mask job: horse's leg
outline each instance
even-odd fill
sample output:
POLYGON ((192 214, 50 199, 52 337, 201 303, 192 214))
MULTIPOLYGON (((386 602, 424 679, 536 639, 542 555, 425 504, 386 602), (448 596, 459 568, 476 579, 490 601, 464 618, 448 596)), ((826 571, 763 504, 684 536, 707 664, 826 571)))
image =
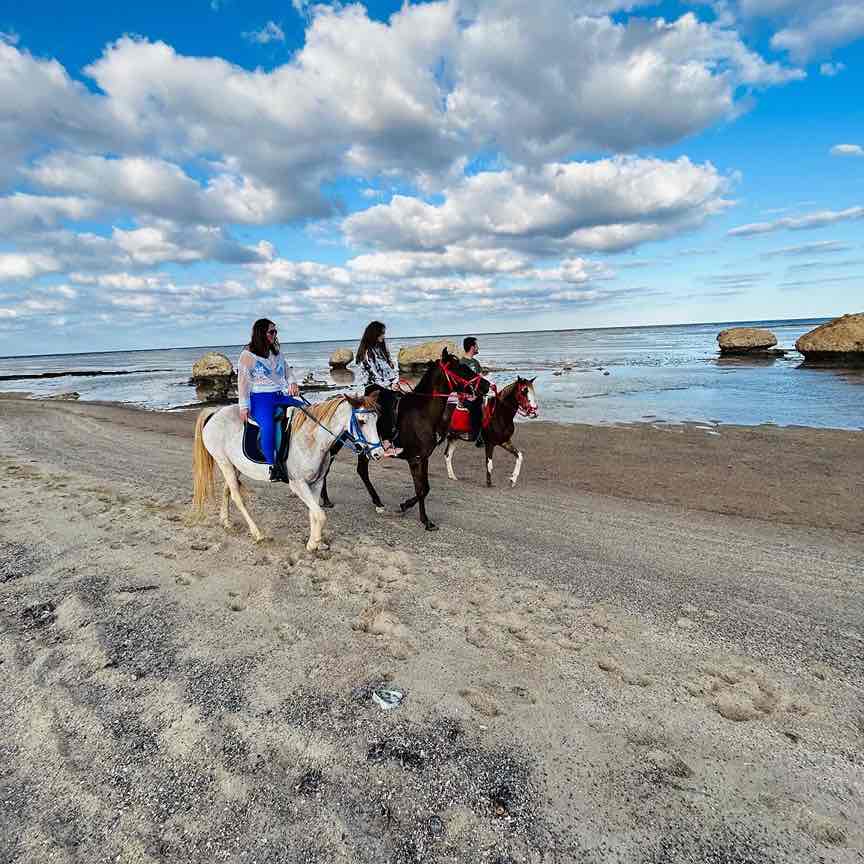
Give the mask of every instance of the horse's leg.
POLYGON ((515 456, 516 460, 513 472, 509 479, 512 486, 515 486, 516 483, 520 474, 523 458, 523 454, 509 440, 500 444, 501 447, 515 456))
POLYGON ((419 505, 419 517, 421 522, 425 527, 427 531, 434 531, 439 529, 428 517, 425 508, 425 500, 430 490, 428 479, 428 456, 419 461, 416 474, 412 463, 412 475, 415 481, 415 488, 419 505))
POLYGON ((369 458, 363 454, 359 454, 357 464, 357 472, 369 493, 377 512, 381 514, 385 512, 384 506, 369 477, 369 458))
POLYGON ((218 464, 223 474, 226 484, 230 491, 230 496, 238 510, 244 518, 255 541, 259 542, 264 539, 264 536, 257 526, 246 508, 243 498, 240 484, 236 469, 231 463, 219 461, 218 464))
POLYGON ((494 467, 492 457, 495 445, 487 441, 485 442, 486 464, 486 483, 487 487, 493 487, 492 477, 493 469, 494 467))
POLYGON ((307 507, 309 512, 310 526, 310 536, 306 545, 307 551, 314 551, 319 548, 326 519, 326 514, 318 502, 318 494, 314 493, 308 483, 293 478, 289 483, 290 487, 307 507))
POLYGON ((445 448, 444 457, 449 479, 454 480, 458 480, 453 469, 452 464, 453 452, 455 451, 456 439, 448 437, 445 448))
POLYGON ((229 509, 230 497, 231 494, 229 485, 226 481, 223 485, 223 494, 220 512, 220 519, 221 523, 226 530, 230 529, 231 525, 229 509))
POLYGON ((323 508, 332 509, 334 506, 329 498, 327 488, 327 477, 335 459, 343 445, 341 441, 334 444, 330 449, 330 462, 324 475, 321 493, 320 504, 323 508))
POLYGON ((404 513, 409 509, 416 505, 420 499, 420 495, 423 484, 418 481, 418 472, 421 461, 419 457, 409 461, 409 465, 414 483, 415 489, 415 496, 408 498, 400 504, 400 511, 404 513))

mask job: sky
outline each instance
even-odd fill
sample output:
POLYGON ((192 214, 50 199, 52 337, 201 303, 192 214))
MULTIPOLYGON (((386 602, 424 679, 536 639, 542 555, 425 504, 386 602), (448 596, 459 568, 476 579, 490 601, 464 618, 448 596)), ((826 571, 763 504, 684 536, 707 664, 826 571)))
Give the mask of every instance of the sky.
POLYGON ((311 3, 306 0, 156 0, 143 4, 0 1, 0 355, 242 343, 258 316, 277 321, 282 342, 357 338, 368 320, 384 320, 391 335, 427 334, 822 317, 864 311, 864 6, 859 0, 713 0, 649 3, 627 0, 437 0, 426 2, 311 3))

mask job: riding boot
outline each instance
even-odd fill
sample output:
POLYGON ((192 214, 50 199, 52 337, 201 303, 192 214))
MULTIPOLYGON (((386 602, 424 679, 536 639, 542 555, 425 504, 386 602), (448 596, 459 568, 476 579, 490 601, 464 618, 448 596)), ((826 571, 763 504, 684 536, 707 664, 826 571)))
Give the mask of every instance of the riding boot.
POLYGON ((270 474, 269 476, 270 482, 289 482, 289 479, 285 471, 284 464, 280 462, 278 462, 270 466, 270 474))
POLYGON ((475 442, 475 447, 480 448, 484 446, 485 442, 482 431, 480 431, 477 435, 475 442))
POLYGON ((279 447, 276 453, 274 463, 271 467, 270 478, 271 482, 289 482, 286 466, 288 451, 290 444, 290 428, 286 423, 286 428, 284 428, 279 447))

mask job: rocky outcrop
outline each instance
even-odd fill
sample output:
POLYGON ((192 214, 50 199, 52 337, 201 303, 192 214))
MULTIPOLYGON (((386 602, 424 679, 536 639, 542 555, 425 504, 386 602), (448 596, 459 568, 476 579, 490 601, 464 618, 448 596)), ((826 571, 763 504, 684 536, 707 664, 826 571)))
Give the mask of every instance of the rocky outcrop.
POLYGON ((208 352, 193 364, 192 373, 192 379, 230 376, 234 374, 234 370, 231 362, 229 358, 223 354, 216 352, 208 352))
POLYGON ((777 338, 770 330, 759 328, 741 328, 729 328, 722 331, 718 334, 717 339, 721 354, 727 355, 738 354, 751 354, 767 351, 777 345, 777 338))
POLYGON ((329 366, 334 369, 345 369, 354 359, 353 350, 346 348, 339 348, 332 352, 329 358, 329 366))
POLYGON ((436 340, 413 346, 405 346, 400 349, 398 355, 398 364, 401 372, 415 373, 423 371, 430 361, 440 359, 445 348, 452 354, 461 354, 453 342, 445 340, 436 340))
POLYGON ((208 352, 194 363, 190 383, 196 387, 196 394, 201 401, 227 401, 236 397, 236 388, 237 378, 230 359, 223 354, 216 352, 208 352))
POLYGON ((864 365, 864 313, 844 315, 818 327, 800 337, 796 343, 796 349, 804 355, 806 363, 826 363, 840 365, 864 365))

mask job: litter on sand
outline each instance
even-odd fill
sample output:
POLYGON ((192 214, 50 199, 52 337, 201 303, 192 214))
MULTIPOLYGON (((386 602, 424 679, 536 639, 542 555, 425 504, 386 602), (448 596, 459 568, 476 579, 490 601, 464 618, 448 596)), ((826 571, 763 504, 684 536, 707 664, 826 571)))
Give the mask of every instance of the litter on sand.
POLYGON ((384 710, 390 710, 400 705, 404 698, 404 694, 401 690, 380 688, 372 692, 372 699, 378 706, 384 710))

